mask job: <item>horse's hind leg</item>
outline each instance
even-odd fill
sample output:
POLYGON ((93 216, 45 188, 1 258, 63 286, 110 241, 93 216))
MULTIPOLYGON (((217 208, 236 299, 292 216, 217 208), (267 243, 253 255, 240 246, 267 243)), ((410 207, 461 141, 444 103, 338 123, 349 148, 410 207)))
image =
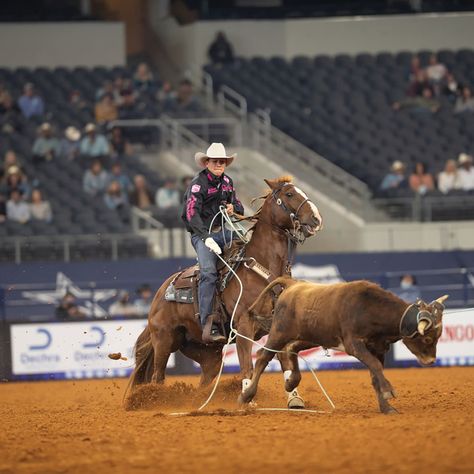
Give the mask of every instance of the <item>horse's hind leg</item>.
POLYGON ((212 382, 219 372, 222 361, 222 351, 221 347, 205 346, 201 344, 189 341, 180 349, 183 354, 189 358, 199 363, 202 371, 200 381, 200 386, 207 386, 212 382))

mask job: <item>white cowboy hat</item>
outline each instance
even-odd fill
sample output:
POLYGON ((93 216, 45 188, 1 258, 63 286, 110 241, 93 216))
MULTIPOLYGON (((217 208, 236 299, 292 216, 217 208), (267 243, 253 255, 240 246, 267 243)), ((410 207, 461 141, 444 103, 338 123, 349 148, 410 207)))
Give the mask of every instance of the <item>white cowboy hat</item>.
POLYGON ((201 168, 206 168, 205 161, 210 158, 219 158, 228 160, 227 166, 230 166, 237 154, 235 153, 229 156, 227 156, 225 148, 222 143, 212 143, 207 150, 206 153, 199 152, 195 154, 195 161, 201 168))
POLYGON ((469 155, 465 153, 460 153, 458 159, 458 163, 461 165, 468 162, 472 162, 472 157, 469 155))
POLYGON ((81 136, 80 132, 76 127, 70 126, 66 128, 65 133, 66 138, 71 141, 77 141, 79 140, 81 136))
POLYGON ((405 168, 405 166, 401 161, 397 160, 395 161, 394 161, 391 167, 392 170, 397 171, 395 170, 400 170, 405 168))

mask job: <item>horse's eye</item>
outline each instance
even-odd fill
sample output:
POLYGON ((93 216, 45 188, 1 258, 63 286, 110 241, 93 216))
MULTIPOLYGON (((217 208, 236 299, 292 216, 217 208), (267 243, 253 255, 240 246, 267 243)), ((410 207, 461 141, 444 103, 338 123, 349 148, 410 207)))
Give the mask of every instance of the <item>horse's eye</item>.
POLYGON ((293 193, 289 192, 288 193, 287 191, 286 196, 290 198, 293 197, 293 193))

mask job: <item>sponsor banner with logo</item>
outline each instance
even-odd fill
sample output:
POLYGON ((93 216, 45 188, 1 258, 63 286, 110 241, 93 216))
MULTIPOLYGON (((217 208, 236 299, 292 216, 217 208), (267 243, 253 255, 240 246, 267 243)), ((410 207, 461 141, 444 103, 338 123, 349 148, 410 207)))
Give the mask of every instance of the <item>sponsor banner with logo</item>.
MULTIPOLYGON (((133 348, 138 336, 147 324, 147 319, 135 320, 96 321, 61 323, 23 324, 14 324, 10 326, 12 369, 12 378, 84 378, 126 376, 130 373, 134 365, 133 348), (113 360, 108 357, 110 353, 120 353, 127 360, 113 360)), ((169 368, 176 366, 173 353, 168 363, 169 368)))
MULTIPOLYGON (((460 365, 474 365, 474 308, 462 310, 450 310, 444 312, 443 321, 443 332, 437 344, 437 365, 445 366, 460 365)), ((417 365, 417 359, 407 348, 401 341, 394 345, 394 363, 397 365, 417 365)))
MULTIPOLYGON (((300 352, 300 355, 306 360, 299 359, 299 366, 301 370, 308 370, 308 365, 314 369, 322 369, 357 368, 363 366, 357 359, 342 352, 334 350, 325 350, 319 347, 300 352)), ((228 346, 225 361, 225 371, 230 372, 239 372, 239 364, 237 350, 235 344, 228 346)), ((279 360, 276 357, 269 362, 266 371, 281 371, 279 360)), ((255 343, 252 350, 252 357, 254 365, 257 357, 257 352, 261 347, 255 343)), ((267 339, 267 335, 257 342, 264 345, 267 339)), ((197 368, 199 364, 194 363, 197 368)))

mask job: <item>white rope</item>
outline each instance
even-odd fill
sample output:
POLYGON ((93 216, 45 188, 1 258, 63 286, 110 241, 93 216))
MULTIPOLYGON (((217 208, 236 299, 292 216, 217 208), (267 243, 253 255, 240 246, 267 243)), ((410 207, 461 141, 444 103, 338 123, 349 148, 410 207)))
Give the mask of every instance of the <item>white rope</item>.
MULTIPOLYGON (((233 309, 230 321, 230 331, 226 345, 223 352, 221 366, 212 391, 207 399, 197 410, 200 411, 207 406, 212 399, 216 391, 221 378, 225 362, 225 359, 229 345, 236 335, 251 342, 268 351, 275 353, 286 353, 293 354, 302 359, 306 364, 333 410, 336 408, 334 404, 319 380, 316 374, 306 359, 297 353, 292 351, 276 350, 269 348, 250 338, 241 334, 233 327, 233 323, 236 311, 241 299, 243 292, 243 285, 240 278, 233 269, 220 255, 216 254, 219 259, 224 263, 237 280, 240 286, 239 295, 233 309)), ((225 208, 221 205, 220 212, 227 222, 232 222, 225 208)), ((210 229, 215 219, 218 214, 216 214, 211 223, 210 229)), ((269 410, 287 410, 285 409, 266 409, 269 410)))
MULTIPOLYGON (((245 409, 233 410, 232 413, 251 413, 255 411, 274 411, 294 413, 312 413, 325 414, 330 412, 320 410, 306 409, 301 409, 279 408, 252 408, 247 410, 245 409)), ((174 412, 166 414, 169 416, 187 416, 194 412, 174 412)), ((216 412, 207 412, 211 415, 220 413, 217 410, 216 412)))

